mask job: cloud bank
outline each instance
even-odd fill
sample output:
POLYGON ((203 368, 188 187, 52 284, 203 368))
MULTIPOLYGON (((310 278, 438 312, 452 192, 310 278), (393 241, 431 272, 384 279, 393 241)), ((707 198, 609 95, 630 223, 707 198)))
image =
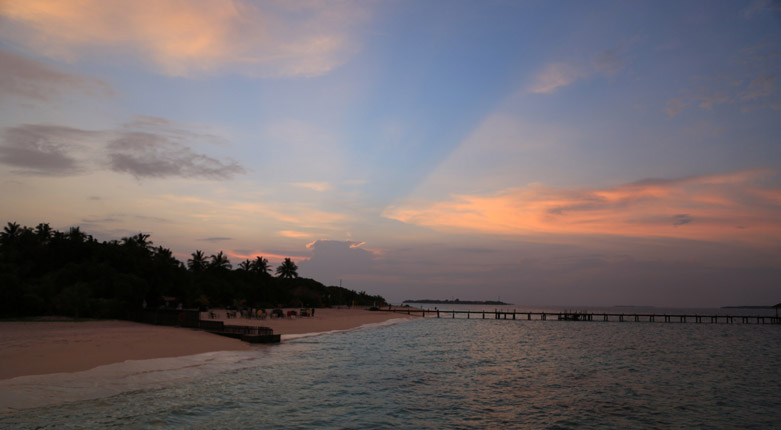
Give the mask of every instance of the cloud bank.
POLYGON ((439 229, 495 234, 532 235, 543 233, 586 235, 612 235, 638 237, 668 237, 714 241, 744 241, 768 244, 781 238, 781 187, 777 186, 780 172, 773 170, 749 170, 720 175, 700 176, 668 180, 645 180, 605 189, 571 189, 551 188, 536 184, 485 195, 453 195, 450 199, 434 202, 409 202, 384 210, 384 216, 407 223, 439 229))
POLYGON ((78 4, 53 0, 28 0, 21 2, 5 2, 1 14, 10 22, 0 33, 3 37, 44 56, 71 61, 84 58, 109 58, 124 64, 140 62, 158 73, 173 76, 194 76, 228 73, 265 78, 294 77, 313 77, 327 73, 345 63, 360 47, 355 32, 368 16, 362 4, 343 2, 324 2, 172 0, 157 0, 152 4, 131 0, 81 0, 78 4))
POLYGON ((329 284, 337 284, 340 278, 344 278, 351 275, 368 274, 374 259, 374 253, 370 250, 363 248, 364 242, 328 240, 321 239, 308 244, 307 248, 312 251, 312 256, 307 260, 300 263, 302 274, 315 277, 329 284))

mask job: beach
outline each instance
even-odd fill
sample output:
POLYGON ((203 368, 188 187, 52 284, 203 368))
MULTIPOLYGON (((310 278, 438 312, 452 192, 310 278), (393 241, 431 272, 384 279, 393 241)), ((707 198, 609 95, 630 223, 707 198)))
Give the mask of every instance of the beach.
MULTIPOLYGON (((391 320, 362 329, 317 336, 285 335, 285 327, 292 330, 296 320, 271 320, 288 339, 277 345, 250 345, 244 350, 224 350, 164 358, 121 361, 82 371, 23 376, 0 380, 0 428, 198 428, 221 429, 281 427, 358 428, 776 428, 781 404, 778 396, 781 337, 777 325, 620 322, 459 318, 415 318, 400 325, 391 320)), ((319 326, 313 332, 325 332, 325 320, 338 321, 354 312, 339 309, 333 318, 319 308, 311 322, 319 326)), ((381 312, 362 312, 365 316, 377 314, 393 319, 400 315, 381 312)), ((186 329, 166 328, 175 332, 205 334, 186 329)), ((98 331, 112 332, 103 321, 98 331)), ((162 335, 145 329, 151 339, 162 335)), ((662 314, 679 312, 674 309, 661 309, 662 314)))
MULTIPOLYGON (((253 348, 249 343, 193 329, 150 325, 126 321, 106 321, 50 321, 0 322, 0 380, 22 376, 84 371, 99 366, 127 361, 175 357, 218 351, 241 351, 253 348)), ((286 336, 354 329, 364 325, 380 323, 405 316, 387 312, 373 312, 361 309, 316 309, 313 317, 286 318, 261 320, 257 319, 227 318, 226 311, 215 311, 216 320, 222 320, 228 325, 253 325, 269 327, 276 333, 286 336)))

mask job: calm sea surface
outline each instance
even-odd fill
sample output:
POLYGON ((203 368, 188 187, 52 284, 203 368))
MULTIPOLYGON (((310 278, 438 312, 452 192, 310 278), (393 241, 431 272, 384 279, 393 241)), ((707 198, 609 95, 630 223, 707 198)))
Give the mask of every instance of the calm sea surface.
POLYGON ((166 428, 241 429, 271 427, 298 428, 703 428, 781 428, 781 325, 644 323, 425 319, 346 332, 289 340, 278 346, 259 346, 251 351, 204 354, 187 359, 150 360, 110 366, 61 378, 22 378, 0 389, 56 404, 0 414, 0 428, 166 428))

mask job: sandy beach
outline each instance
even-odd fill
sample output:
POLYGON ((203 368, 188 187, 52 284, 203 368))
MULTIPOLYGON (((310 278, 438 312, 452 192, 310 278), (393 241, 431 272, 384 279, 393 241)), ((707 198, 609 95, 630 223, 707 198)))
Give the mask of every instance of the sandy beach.
MULTIPOLYGON (((224 337, 193 329, 149 325, 125 321, 89 321, 79 322, 57 321, 37 322, 0 322, 0 380, 23 376, 88 370, 98 366, 126 361, 183 356, 215 351, 248 350, 254 346, 235 339, 224 337)), ((354 329, 367 324, 379 323, 406 316, 385 312, 374 312, 358 309, 316 309, 315 317, 271 319, 261 320, 256 319, 228 318, 225 311, 215 311, 216 319, 225 321, 226 325, 255 325, 269 327, 283 336, 354 329)))

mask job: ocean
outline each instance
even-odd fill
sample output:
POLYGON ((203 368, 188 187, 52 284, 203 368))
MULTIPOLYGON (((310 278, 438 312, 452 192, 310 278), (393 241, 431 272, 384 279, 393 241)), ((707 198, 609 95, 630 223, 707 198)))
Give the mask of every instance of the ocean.
MULTIPOLYGON (((410 321, 372 326, 348 332, 290 338, 278 346, 259 345, 250 351, 209 353, 183 358, 125 362, 80 373, 18 378, 0 387, 23 404, 39 406, 0 414, 0 428, 169 428, 236 429, 276 427, 360 429, 373 428, 431 428, 456 429, 509 428, 738 428, 781 429, 781 325, 544 321, 479 319, 419 318, 410 321)), ((767 310, 730 313, 769 314, 767 310)))

